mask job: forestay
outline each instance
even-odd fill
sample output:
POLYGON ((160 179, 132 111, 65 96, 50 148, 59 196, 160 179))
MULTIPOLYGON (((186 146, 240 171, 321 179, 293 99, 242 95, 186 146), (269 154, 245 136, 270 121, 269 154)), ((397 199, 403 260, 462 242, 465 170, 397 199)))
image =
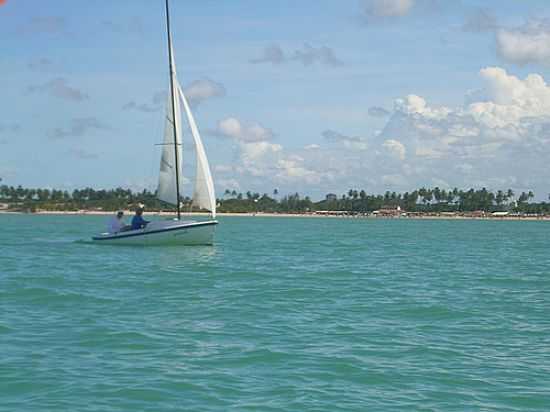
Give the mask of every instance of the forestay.
POLYGON ((216 199, 213 182, 209 165, 205 150, 198 129, 186 98, 178 84, 179 97, 181 97, 195 145, 196 151, 196 168, 195 185, 193 195, 193 204, 199 208, 211 211, 213 219, 216 215, 216 199))

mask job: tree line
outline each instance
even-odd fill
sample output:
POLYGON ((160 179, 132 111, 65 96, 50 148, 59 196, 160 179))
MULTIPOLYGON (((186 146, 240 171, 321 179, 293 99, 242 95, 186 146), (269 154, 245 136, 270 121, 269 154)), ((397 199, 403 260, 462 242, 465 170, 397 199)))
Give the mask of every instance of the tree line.
MULTIPOLYGON (((276 188, 270 194, 253 192, 240 193, 234 190, 226 190, 218 200, 218 208, 220 212, 265 212, 298 213, 323 210, 330 211, 348 211, 358 213, 365 213, 386 208, 400 208, 405 211, 414 212, 432 212, 509 211, 531 213, 550 213, 550 202, 532 202, 535 196, 532 191, 516 193, 511 189, 490 191, 485 188, 464 190, 456 188, 449 190, 438 188, 423 188, 402 193, 388 191, 383 194, 370 194, 363 190, 350 189, 341 195, 327 194, 325 199, 315 202, 309 197, 296 193, 279 196, 279 192, 276 188)), ((135 191, 123 188, 109 189, 94 189, 89 187, 70 191, 44 188, 28 188, 3 185, 0 188, 0 202, 9 204, 10 208, 30 211, 39 210, 79 210, 88 209, 113 210, 130 208, 141 202, 150 210, 172 210, 172 207, 158 200, 155 192, 147 190, 135 191)), ((183 201, 184 210, 192 208, 191 198, 185 197, 183 201)))

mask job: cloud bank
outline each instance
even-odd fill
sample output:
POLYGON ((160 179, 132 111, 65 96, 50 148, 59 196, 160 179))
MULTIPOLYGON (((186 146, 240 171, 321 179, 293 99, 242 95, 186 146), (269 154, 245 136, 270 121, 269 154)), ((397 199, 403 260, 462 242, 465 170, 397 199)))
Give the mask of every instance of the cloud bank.
POLYGON ((350 187, 361 187, 373 192, 382 192, 388 190, 410 190, 421 186, 458 187, 471 186, 495 189, 511 187, 515 190, 534 190, 544 194, 547 189, 547 173, 540 172, 547 169, 550 156, 550 87, 540 74, 531 74, 521 79, 498 67, 487 67, 480 70, 479 75, 483 81, 484 87, 474 93, 463 92, 468 99, 464 106, 450 107, 433 105, 423 96, 411 95, 396 99, 383 129, 378 133, 366 131, 366 137, 357 137, 330 129, 320 132, 325 144, 313 142, 299 149, 286 148, 281 144, 271 142, 272 133, 261 138, 252 138, 249 129, 236 119, 230 118, 220 124, 218 128, 238 142, 235 167, 216 172, 225 179, 234 179, 243 187, 260 189, 269 183, 284 190, 323 194, 329 191, 345 190, 350 187))

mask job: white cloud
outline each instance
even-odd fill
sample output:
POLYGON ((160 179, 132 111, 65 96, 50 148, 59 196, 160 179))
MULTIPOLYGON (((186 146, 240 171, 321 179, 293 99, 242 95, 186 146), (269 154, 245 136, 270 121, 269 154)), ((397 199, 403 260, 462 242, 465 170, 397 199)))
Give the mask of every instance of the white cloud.
MULTIPOLYGON (((323 178, 324 174, 308 167, 306 159, 297 153, 292 153, 285 150, 281 144, 269 142, 273 136, 273 132, 257 123, 244 124, 239 120, 233 117, 229 117, 219 122, 216 134, 231 138, 238 143, 237 147, 238 151, 236 165, 232 167, 223 166, 216 168, 216 172, 229 174, 233 173, 239 177, 239 181, 244 178, 249 180, 260 179, 261 184, 265 186, 265 180, 270 179, 274 183, 318 184, 323 178)), ((303 149, 304 153, 317 149, 319 145, 309 145, 309 149, 303 149)))
POLYGON ((322 174, 306 168, 303 164, 303 158, 291 158, 287 159, 278 159, 277 166, 278 171, 276 175, 276 181, 281 182, 298 180, 306 183, 307 184, 319 184, 322 179, 322 174))
POLYGON ((527 22, 523 26, 516 28, 504 28, 497 30, 496 34, 497 50, 500 56, 507 61, 519 64, 536 63, 541 63, 550 64, 550 21, 546 20, 532 20, 527 22))
POLYGON ((400 160, 404 160, 405 159, 406 149, 404 145, 400 142, 396 140, 392 139, 388 139, 383 142, 382 147, 385 148, 390 155, 395 157, 400 160))
POLYGON ((263 158, 267 155, 279 152, 282 150, 282 146, 278 144, 274 144, 267 142, 263 141, 259 142, 241 143, 241 156, 245 164, 249 164, 251 165, 255 162, 263 158))
POLYGON ((228 173, 233 171, 234 170, 234 166, 231 165, 217 164, 214 167, 214 171, 218 173, 228 173))
POLYGON ((98 119, 94 117, 87 117, 85 118, 76 118, 72 119, 70 127, 66 129, 58 128, 60 127, 54 129, 48 133, 49 139, 60 139, 74 137, 79 137, 83 136, 87 134, 91 131, 95 131, 108 130, 109 127, 98 119))
POLYGON ((345 148, 357 150, 368 150, 368 145, 366 138, 347 136, 335 131, 331 130, 326 130, 322 132, 322 135, 326 140, 336 142, 342 144, 345 148))
POLYGON ((325 46, 314 47, 306 42, 301 49, 297 49, 290 53, 286 53, 279 45, 275 44, 266 47, 260 57, 249 60, 249 62, 254 64, 265 63, 270 63, 274 65, 279 65, 285 63, 296 61, 300 62, 305 66, 309 66, 317 63, 332 66, 342 66, 343 62, 338 58, 332 48, 325 46))
POLYGON ((272 131, 264 127, 258 123, 243 124, 241 121, 234 117, 228 117, 219 122, 215 134, 222 136, 227 137, 243 142, 260 142, 270 140, 274 135, 272 131))
POLYGON ((374 117, 385 117, 389 115, 390 113, 389 111, 381 107, 376 106, 368 108, 368 112, 369 116, 374 117))
MULTIPOLYGON (((324 165, 320 164, 321 170, 310 167, 309 162, 306 158, 306 153, 319 150, 314 147, 309 149, 303 149, 303 155, 285 150, 281 144, 270 142, 266 140, 251 140, 243 139, 242 136, 247 134, 247 128, 234 118, 228 118, 223 123, 220 128, 226 135, 235 139, 237 143, 237 158, 233 167, 225 165, 214 168, 216 172, 229 176, 233 175, 239 182, 244 179, 250 182, 258 182, 259 186, 265 186, 267 180, 274 184, 303 185, 318 184, 329 175, 323 169, 324 165)), ((262 190, 258 186, 257 190, 262 190)))
POLYGON ((402 163, 385 164, 382 157, 373 161, 382 176, 400 176, 400 179, 382 179, 382 183, 404 181, 411 187, 432 183, 434 177, 458 186, 471 185, 475 182, 504 182, 543 187, 546 183, 540 172, 544 167, 544 158, 549 155, 550 131, 550 88, 539 74, 531 74, 522 79, 509 74, 503 68, 489 67, 479 71, 485 87, 470 96, 470 100, 462 107, 452 108, 440 106, 431 106, 423 97, 412 95, 396 100, 394 110, 383 131, 372 143, 373 150, 380 146, 380 154, 390 154, 402 163))
POLYGON ((214 97, 221 97, 225 96, 226 92, 224 86, 220 83, 204 78, 206 79, 202 79, 196 80, 191 83, 183 90, 185 95, 191 104, 198 104, 202 102, 207 99, 214 97))
MULTIPOLYGON (((196 106, 208 99, 212 98, 225 96, 226 92, 224 86, 220 83, 207 79, 200 79, 192 82, 182 90, 183 91, 187 99, 192 106, 196 106)), ((166 104, 167 94, 167 90, 161 90, 154 93, 149 102, 138 102, 134 100, 126 103, 122 108, 124 110, 135 110, 147 113, 156 112, 164 108, 166 104)))
POLYGON ((546 116, 550 114, 550 88, 540 74, 530 74, 523 80, 511 75, 508 75, 504 69, 495 67, 481 69, 480 73, 487 85, 484 91, 488 101, 470 103, 467 110, 476 120, 492 128, 511 126, 519 127, 521 118, 546 116))
POLYGON ((264 48, 262 56, 258 58, 251 59, 249 62, 254 64, 263 63, 271 63, 275 65, 284 63, 287 59, 285 53, 279 45, 275 44, 274 45, 270 45, 264 48))
POLYGON ((391 174, 389 175, 383 175, 381 178, 381 182, 388 187, 397 187, 402 186, 406 184, 406 180, 403 175, 395 174, 391 174))
POLYGON ((295 60, 301 62, 304 66, 308 66, 313 64, 317 62, 330 66, 342 66, 343 62, 335 56, 334 51, 330 48, 326 46, 322 46, 317 48, 310 45, 306 43, 301 50, 296 50, 290 60, 295 60))
POLYGON ((241 190, 241 186, 237 180, 235 179, 217 179, 216 183, 218 187, 223 188, 222 190, 237 190, 237 191, 241 190))
POLYGON ((437 159, 442 157, 442 152, 436 150, 432 148, 426 147, 418 147, 415 152, 416 156, 423 158, 430 159, 437 159))
POLYGON ((444 118, 450 113, 450 109, 445 107, 433 108, 428 107, 426 101, 422 97, 415 95, 410 95, 403 99, 397 99, 395 102, 395 110, 396 110, 409 115, 413 115, 417 114, 428 118, 439 119, 444 118))
POLYGON ((396 17, 403 16, 409 13, 414 5, 414 0, 365 0, 364 5, 364 10, 367 16, 376 17, 396 17))
POLYGON ((88 99, 89 97, 86 93, 76 88, 72 87, 67 84, 67 80, 63 78, 57 78, 49 81, 44 84, 40 85, 33 85, 28 87, 27 91, 30 93, 45 93, 57 98, 73 101, 77 101, 79 102, 88 99))

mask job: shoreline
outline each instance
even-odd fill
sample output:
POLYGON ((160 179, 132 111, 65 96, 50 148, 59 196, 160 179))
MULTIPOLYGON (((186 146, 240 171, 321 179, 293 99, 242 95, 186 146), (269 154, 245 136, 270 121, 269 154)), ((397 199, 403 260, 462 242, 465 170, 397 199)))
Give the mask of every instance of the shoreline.
MULTIPOLYGON (((375 216, 371 215, 367 216, 351 215, 328 215, 309 213, 261 213, 263 212, 253 213, 247 212, 245 213, 223 212, 216 215, 226 217, 266 217, 275 218, 279 217, 290 218, 317 218, 360 219, 383 220, 485 220, 508 221, 550 221, 550 216, 545 215, 535 216, 493 216, 489 214, 484 216, 450 215, 420 215, 416 214, 411 216, 375 216)), ((76 216, 105 216, 114 215, 114 211, 89 211, 85 210, 77 211, 41 211, 30 213, 16 211, 0 210, 0 215, 31 215, 76 216)), ((144 212, 144 215, 151 216, 163 216, 161 217, 175 216, 174 212, 164 212, 144 212)), ((201 212, 194 212, 190 213, 182 213, 183 217, 209 216, 209 213, 201 212)), ((134 211, 124 210, 125 216, 132 216, 134 211)))

